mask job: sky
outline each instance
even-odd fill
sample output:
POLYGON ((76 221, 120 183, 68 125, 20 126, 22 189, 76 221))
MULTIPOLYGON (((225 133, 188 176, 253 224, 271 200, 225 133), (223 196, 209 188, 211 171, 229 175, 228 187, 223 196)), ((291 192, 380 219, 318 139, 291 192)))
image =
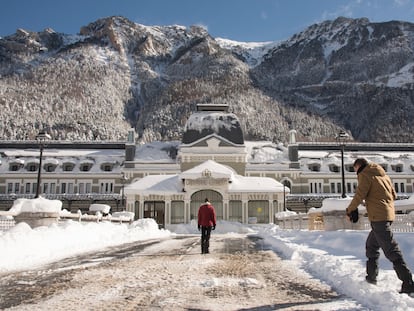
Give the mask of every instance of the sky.
POLYGON ((60 33, 71 34, 79 33, 80 28, 100 18, 117 15, 123 16, 134 22, 148 26, 157 25, 180 25, 184 26, 201 25, 205 27, 212 36, 243 42, 258 42, 279 41, 289 39, 292 35, 301 31, 310 25, 341 16, 353 18, 367 17, 373 22, 383 22, 391 20, 398 20, 414 22, 414 0, 235 0, 86 0, 58 1, 54 0, 10 0, 2 2, 0 13, 0 36, 4 37, 15 33, 16 29, 21 28, 31 31, 41 31, 47 28, 51 28, 60 33))
MULTIPOLYGON (((288 264, 307 273, 332 287, 340 295, 347 298, 336 309, 331 307, 327 310, 357 310, 396 311, 414 310, 414 298, 398 293, 401 284, 392 268, 391 264, 382 253, 379 261, 380 269, 377 286, 365 283, 365 241, 368 234, 366 230, 311 231, 307 230, 284 230, 274 224, 258 226, 253 225, 249 226, 233 222, 218 221, 213 235, 252 234, 261 236, 269 247, 277 253, 288 264), (348 301, 348 305, 343 305, 348 301)), ((195 222, 176 226, 172 229, 160 229, 153 219, 140 219, 130 224, 119 224, 107 222, 84 222, 68 221, 32 229, 25 223, 20 223, 8 230, 0 232, 0 253, 8 255, 0 257, 0 274, 36 268, 63 258, 127 243, 159 238, 164 239, 182 234, 199 234, 195 222)), ((414 270, 414 244, 413 233, 394 233, 408 265, 414 270)), ((39 198, 26 201, 26 210, 51 211, 61 206, 56 201, 39 198)), ((221 284, 219 278, 206 283, 223 288, 226 284, 221 284)))

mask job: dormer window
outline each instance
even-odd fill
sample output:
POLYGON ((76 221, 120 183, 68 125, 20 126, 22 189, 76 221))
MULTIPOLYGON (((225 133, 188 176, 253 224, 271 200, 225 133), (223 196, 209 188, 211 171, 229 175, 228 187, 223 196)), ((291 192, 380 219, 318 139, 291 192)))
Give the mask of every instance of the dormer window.
POLYGON ((345 170, 349 172, 355 172, 353 165, 354 164, 348 164, 346 165, 345 166, 345 170))
POLYGON ((91 159, 83 159, 85 160, 81 161, 79 170, 82 172, 86 172, 90 171, 93 166, 95 162, 91 159))
POLYGON ((49 163, 44 165, 44 170, 47 172, 54 172, 56 168, 56 165, 49 163))
POLYGON ((75 166, 75 164, 73 163, 67 162, 69 163, 63 163, 62 168, 62 170, 67 172, 69 171, 73 171, 73 170, 75 166))
POLYGON ((379 165, 385 170, 383 171, 387 172, 388 166, 386 163, 383 163, 379 165))
POLYGON ((17 171, 21 169, 24 165, 24 160, 20 159, 16 159, 12 160, 9 164, 9 171, 17 171))
POLYGON ((398 173, 399 173, 403 171, 403 164, 396 164, 391 166, 393 171, 397 172, 398 173))
POLYGON ((48 158, 44 160, 44 162, 43 169, 47 172, 54 172, 59 164, 60 164, 59 160, 58 160, 55 158, 48 158))
POLYGON ((311 171, 315 172, 319 172, 320 170, 321 165, 318 163, 309 163, 308 165, 308 169, 311 171))
POLYGON ((82 163, 80 166, 80 171, 85 172, 90 171, 90 170, 92 167, 93 166, 92 163, 82 163))
POLYGON ((101 165, 101 170, 104 171, 108 172, 113 170, 113 164, 105 163, 101 165))
POLYGON ((334 172, 336 173, 340 172, 340 170, 339 166, 334 164, 330 164, 329 167, 330 172, 334 172))
POLYGON ((35 162, 30 162, 26 164, 26 170, 30 172, 34 172, 39 170, 38 169, 39 163, 35 162))

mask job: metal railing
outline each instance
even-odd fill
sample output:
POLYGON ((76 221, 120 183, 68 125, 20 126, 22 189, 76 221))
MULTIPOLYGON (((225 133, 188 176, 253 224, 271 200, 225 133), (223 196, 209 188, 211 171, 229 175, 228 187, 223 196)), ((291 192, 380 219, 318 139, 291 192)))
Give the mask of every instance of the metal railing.
MULTIPOLYGON (((275 224, 276 224, 282 229, 311 230, 326 230, 326 222, 329 221, 322 213, 313 213, 311 214, 302 214, 292 215, 281 217, 276 218, 275 224)), ((409 214, 397 214, 391 228, 393 232, 399 232, 403 233, 414 232, 414 216, 409 214)), ((371 230, 370 222, 366 216, 361 217, 356 225, 351 224, 344 218, 347 216, 343 216, 343 224, 348 224, 347 228, 343 227, 337 227, 338 230, 343 229, 366 230, 371 230)), ((342 216, 340 216, 334 216, 338 218, 342 216)))

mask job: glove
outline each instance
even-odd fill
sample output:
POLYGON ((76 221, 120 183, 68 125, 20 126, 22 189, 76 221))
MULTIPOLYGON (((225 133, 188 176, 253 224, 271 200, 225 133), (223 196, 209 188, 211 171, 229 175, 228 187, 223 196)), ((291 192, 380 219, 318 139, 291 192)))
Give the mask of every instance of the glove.
POLYGON ((357 209, 353 211, 348 214, 348 216, 351 222, 353 223, 357 223, 359 219, 359 216, 358 209, 357 209))
POLYGON ((212 226, 212 230, 215 230, 215 226, 212 226))
POLYGON ((198 229, 200 232, 201 227, 202 226, 198 225, 198 229))

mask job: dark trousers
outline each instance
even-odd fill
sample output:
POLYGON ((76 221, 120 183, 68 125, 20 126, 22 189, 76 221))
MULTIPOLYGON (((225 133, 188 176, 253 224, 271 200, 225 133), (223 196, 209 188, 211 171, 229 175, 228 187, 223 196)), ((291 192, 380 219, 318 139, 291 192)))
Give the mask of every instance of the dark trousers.
POLYGON ((393 262, 402 259, 402 254, 398 245, 394 238, 390 227, 392 222, 388 221, 381 221, 379 222, 371 222, 371 227, 372 229, 367 238, 366 243, 366 257, 374 259, 378 259, 380 255, 379 249, 382 249, 386 258, 393 262))
POLYGON ((367 275, 372 279, 376 279, 378 271, 378 259, 380 255, 379 249, 381 248, 386 258, 392 262, 395 270, 400 280, 406 281, 411 279, 411 273, 404 261, 402 253, 394 237, 390 227, 392 223, 391 221, 382 221, 378 222, 371 222, 371 227, 372 229, 367 238, 366 243, 366 255, 368 259, 367 264, 367 275))
POLYGON ((202 226, 201 229, 201 251, 204 255, 204 253, 209 253, 209 244, 210 236, 212 228, 211 226, 202 226))

